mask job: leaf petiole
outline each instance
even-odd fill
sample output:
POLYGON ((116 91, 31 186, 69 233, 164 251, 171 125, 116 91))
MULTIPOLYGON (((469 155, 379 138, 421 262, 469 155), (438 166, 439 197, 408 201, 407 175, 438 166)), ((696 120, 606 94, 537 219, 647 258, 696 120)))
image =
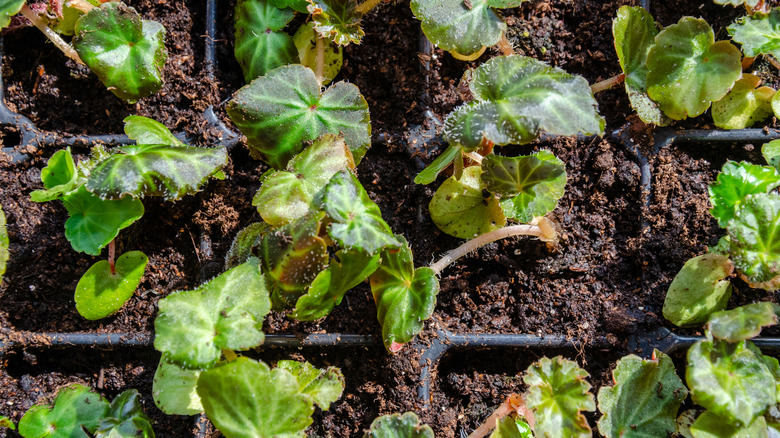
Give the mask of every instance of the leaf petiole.
POLYGON ((109 243, 108 248, 108 259, 110 271, 112 275, 116 275, 115 256, 115 239, 109 243))
POLYGON ((71 45, 66 42, 53 30, 46 23, 41 17, 26 5, 23 5, 20 11, 22 15, 26 18, 36 27, 59 49, 68 57, 78 63, 83 65, 84 63, 71 45))
POLYGON ((599 92, 608 90, 618 85, 623 83, 625 80, 625 75, 626 74, 622 73, 592 85, 591 88, 592 93, 595 94, 599 92))
POLYGON ((533 414, 527 409, 524 399, 520 394, 511 394, 483 423, 468 436, 468 438, 482 438, 495 428, 498 420, 511 414, 514 412, 525 419, 532 428, 535 422, 533 414))

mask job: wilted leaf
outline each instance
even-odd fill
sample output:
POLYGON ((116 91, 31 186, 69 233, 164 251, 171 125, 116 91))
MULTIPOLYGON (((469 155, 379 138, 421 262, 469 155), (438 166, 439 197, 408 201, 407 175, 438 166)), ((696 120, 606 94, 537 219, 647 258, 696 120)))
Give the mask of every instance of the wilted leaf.
POLYGON ((169 415, 194 415, 204 411, 203 407, 196 390, 197 381, 202 371, 187 369, 169 361, 163 356, 160 360, 153 379, 152 394, 156 405, 160 410, 169 415))
POLYGON ((693 325, 705 323, 713 312, 725 309, 732 290, 731 283, 726 278, 732 274, 734 267, 732 262, 725 256, 718 254, 705 254, 688 260, 674 279, 669 287, 663 306, 663 314, 666 319, 678 326, 693 325))
POLYGON ((95 320, 104 318, 116 312, 130 299, 143 278, 148 259, 144 253, 139 251, 131 251, 121 255, 115 262, 115 272, 111 272, 109 261, 103 260, 94 263, 81 278, 76 286, 75 297, 76 308, 83 317, 89 320, 95 320))
POLYGON ((758 335, 761 331, 762 327, 774 325, 778 323, 778 315, 780 315, 780 307, 776 304, 768 302, 761 302, 746 305, 730 310, 717 312, 712 315, 709 322, 708 327, 713 337, 719 339, 734 343, 744 340, 750 339, 758 335))
POLYGON ((47 437, 56 438, 64 437, 75 438, 91 438, 83 429, 92 433, 97 429, 99 423, 105 417, 109 410, 109 403, 100 395, 90 391, 90 389, 80 384, 74 384, 59 390, 57 396, 51 405, 36 404, 28 410, 19 422, 19 432, 22 436, 41 438, 47 437))
POLYGON ((244 78, 247 83, 271 70, 284 65, 293 64, 298 61, 296 48, 291 36, 282 31, 294 17, 294 12, 290 9, 281 9, 271 4, 270 0, 240 0, 236 3, 235 12, 235 56, 244 74, 244 78))
POLYGON ((716 126, 725 129, 742 129, 750 127, 773 114, 771 101, 775 93, 774 89, 765 86, 760 88, 761 79, 755 75, 743 73, 742 78, 737 81, 732 89, 720 100, 712 103, 712 117, 716 126))
POLYGON ((717 219, 720 226, 726 228, 749 195, 755 194, 766 193, 780 185, 780 173, 774 168, 766 166, 755 165, 747 162, 739 162, 727 161, 717 177, 717 183, 711 184, 708 188, 712 205, 711 214, 717 219))
POLYGON ((319 369, 308 363, 289 360, 282 360, 277 363, 277 367, 287 370, 296 378, 299 384, 299 391, 308 396, 323 410, 328 410, 331 403, 339 399, 345 387, 344 377, 340 369, 332 366, 325 369, 319 369))
POLYGON ((369 429, 365 434, 364 438, 435 438, 432 429, 428 426, 421 423, 417 415, 412 412, 407 412, 402 415, 398 414, 385 415, 374 419, 369 429))

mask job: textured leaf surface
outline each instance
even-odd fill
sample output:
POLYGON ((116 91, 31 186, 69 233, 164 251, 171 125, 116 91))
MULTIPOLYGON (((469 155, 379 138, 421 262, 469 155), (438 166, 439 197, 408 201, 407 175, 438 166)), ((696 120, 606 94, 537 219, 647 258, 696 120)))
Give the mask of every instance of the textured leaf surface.
POLYGON ((726 256, 712 253, 695 257, 687 261, 672 282, 667 292, 663 307, 663 314, 666 319, 678 326, 696 325, 705 323, 713 312, 725 309, 732 290, 731 282, 726 279, 734 271, 734 265, 726 256))
POLYGON ((294 12, 290 9, 281 9, 272 5, 269 0, 239 0, 235 8, 235 46, 234 51, 236 59, 241 67, 247 83, 275 68, 298 62, 297 51, 292 39, 283 29, 294 18, 294 12))
POLYGON ((165 28, 158 22, 142 19, 135 10, 121 3, 109 2, 93 9, 76 22, 73 45, 82 60, 111 92, 129 103, 134 103, 139 99, 156 93, 163 86, 163 69, 168 55, 164 46, 165 28))
MULTIPOLYGON (((318 38, 318 34, 314 28, 315 24, 312 21, 301 26, 293 36, 293 41, 296 47, 299 60, 301 64, 313 70, 316 70, 316 52, 317 54, 316 43, 318 38)), ((330 40, 326 40, 324 54, 323 85, 327 85, 331 83, 339 73, 343 64, 343 47, 330 40)))
POLYGON ((490 3, 497 3, 489 0, 473 0, 467 3, 460 0, 412 0, 411 7, 415 17, 422 21, 422 29, 430 41, 442 49, 448 51, 455 51, 463 55, 469 55, 480 51, 483 46, 492 46, 497 43, 507 26, 490 7, 490 3))
POLYGON ((650 50, 647 57, 648 73, 647 77, 648 95, 659 104, 663 112, 672 119, 679 120, 700 115, 710 107, 711 102, 722 99, 741 75, 741 52, 728 41, 715 42, 713 30, 704 20, 690 17, 682 17, 678 23, 668 26, 658 34, 655 40, 656 44, 650 50))
POLYGON ((780 9, 774 9, 767 14, 761 13, 756 13, 751 16, 742 17, 728 28, 729 33, 732 37, 732 39, 742 45, 742 50, 746 56, 757 56, 763 54, 770 55, 776 58, 780 58, 780 9))
POLYGON ((124 118, 124 130, 130 139, 135 140, 138 144, 145 145, 158 145, 181 146, 187 146, 176 138, 164 124, 150 118, 134 115, 124 118))
POLYGON ((460 107, 446 118, 444 128, 444 139, 453 144, 463 146, 467 151, 474 150, 485 140, 500 145, 511 143, 524 144, 536 139, 540 131, 558 135, 603 134, 605 120, 598 114, 589 84, 584 78, 568 74, 562 70, 528 57, 513 55, 493 58, 473 71, 469 88, 475 100, 460 107))
POLYGON ((120 147, 116 153, 95 168, 86 184, 88 190, 102 197, 116 200, 128 194, 135 197, 152 196, 162 196, 168 200, 177 200, 187 194, 194 193, 211 177, 227 164, 227 151, 223 148, 215 148, 144 144, 120 147))
POLYGON ((6 266, 9 259, 9 240, 7 232, 6 223, 6 218, 1 205, 0 207, 0 281, 2 281, 2 278, 6 271, 6 266))
POLYGON ((36 190, 30 193, 31 200, 35 202, 45 202, 55 200, 77 188, 77 184, 78 176, 75 163, 69 148, 55 152, 48 161, 46 166, 41 172, 41 180, 44 185, 45 190, 36 190))
POLYGON ((257 259, 253 259, 222 274, 195 290, 175 292, 159 301, 159 312, 155 322, 155 348, 163 353, 166 358, 177 364, 190 368, 204 368, 214 365, 220 357, 222 349, 245 350, 262 344, 264 340, 262 329, 263 319, 270 309, 270 302, 257 259))
POLYGON ((341 138, 331 134, 325 134, 289 161, 285 171, 272 171, 263 178, 263 183, 253 202, 264 221, 274 226, 284 225, 319 209, 314 203, 315 195, 320 192, 337 172, 346 169, 354 169, 355 165, 350 150, 341 138))
POLYGON ((472 166, 465 169, 460 180, 450 177, 437 189, 429 205, 430 214, 433 221, 442 231, 453 236, 465 239, 470 239, 474 237, 499 228, 506 224, 506 219, 498 200, 491 194, 485 191, 485 186, 481 179, 482 169, 477 166, 472 166))
POLYGON ((19 433, 23 436, 29 438, 59 437, 80 438, 89 438, 88 434, 82 430, 83 426, 88 432, 94 432, 100 421, 108 413, 109 403, 100 395, 92 392, 85 386, 78 384, 74 384, 59 390, 57 396, 51 405, 36 404, 26 412, 19 423, 19 433))
POLYGON ((302 432, 312 423, 313 403, 307 395, 300 393, 298 380, 287 370, 280 368, 270 369, 265 363, 252 360, 245 357, 240 357, 234 361, 219 365, 202 373, 198 380, 197 390, 209 419, 227 438, 260 437, 284 437, 303 436, 302 432))
POLYGON ((759 335, 763 327, 774 325, 778 323, 778 315, 780 315, 780 307, 776 304, 768 302, 762 302, 745 305, 728 311, 722 311, 714 313, 710 319, 708 327, 713 337, 734 343, 752 338, 759 335))
POLYGON ((767 438, 767 425, 764 417, 758 417, 749 426, 738 426, 730 424, 721 417, 710 412, 704 412, 699 416, 691 427, 690 432, 694 438, 767 438))
POLYGON ((728 226, 728 233, 731 238, 729 252, 737 270, 751 286, 775 291, 780 285, 780 195, 772 193, 749 195, 728 226))
POLYGON ((305 141, 312 141, 326 133, 343 134, 357 164, 370 146, 370 119, 367 103, 355 85, 343 82, 336 83, 321 93, 319 84, 312 70, 300 65, 278 67, 236 92, 227 106, 227 111, 231 119, 246 137, 253 155, 264 160, 276 169, 282 169, 292 157, 303 149, 305 141))
POLYGON ((144 215, 144 207, 140 200, 127 197, 115 200, 104 200, 86 190, 82 185, 77 191, 62 198, 63 203, 70 217, 65 221, 65 236, 70 242, 74 250, 93 255, 99 255, 102 249, 107 245, 118 235, 119 231, 129 226, 144 215))
POLYGON ((148 260, 147 256, 139 251, 131 251, 121 255, 115 262, 115 273, 112 273, 109 262, 105 260, 99 261, 92 265, 81 278, 76 286, 75 297, 76 308, 83 317, 89 320, 95 320, 104 318, 118 311, 132 296, 142 279, 148 260))
POLYGON ((536 420, 535 431, 536 437, 556 437, 560 436, 575 437, 591 437, 591 429, 582 411, 595 411, 596 407, 593 396, 590 392, 591 385, 585 380, 590 375, 574 362, 559 356, 552 359, 543 358, 529 367, 526 371, 523 380, 529 387, 526 397, 526 405, 532 411, 536 420))
POLYGON ((725 228, 734 217, 738 209, 742 206, 748 195, 766 193, 780 185, 780 174, 775 168, 757 165, 746 162, 739 162, 728 161, 717 176, 717 182, 709 186, 710 200, 713 206, 711 213, 718 221, 718 225, 725 228))
MULTIPOLYGON (((763 157, 764 157, 768 164, 772 166, 776 169, 780 169, 780 140, 774 140, 764 144, 761 149, 763 157)), ((773 102, 779 99, 774 98, 773 97, 773 102)), ((777 92, 775 96, 778 96, 777 92)))
POLYGON ((424 321, 431 317, 436 303, 436 296, 439 291, 439 284, 433 270, 426 267, 414 268, 411 250, 403 236, 398 236, 404 245, 399 250, 386 250, 382 252, 382 264, 370 277, 371 288, 377 308, 377 317, 382 328, 383 340, 386 348, 393 352, 398 351, 400 345, 408 342, 423 329, 424 321))
POLYGON ((749 341, 744 341, 734 344, 718 340, 710 341, 705 340, 696 343, 688 350, 687 361, 686 379, 691 392, 692 400, 706 409, 732 423, 750 424, 755 417, 763 413, 768 407, 776 402, 776 388, 774 376, 762 357, 761 352, 749 341))
POLYGON ((100 423, 95 434, 95 438, 154 438, 155 436, 151 424, 151 419, 143 412, 138 391, 134 389, 124 391, 120 394, 111 402, 107 416, 100 423))
POLYGON ((332 366, 325 369, 319 369, 308 363, 289 360, 282 360, 277 363, 277 367, 287 370, 296 378, 299 384, 299 391, 308 396, 323 410, 328 410, 330 404, 339 399, 345 387, 344 376, 338 368, 332 366))
POLYGON ((309 0, 309 4, 308 8, 316 30, 322 38, 331 39, 340 45, 346 45, 351 43, 360 44, 362 38, 365 34, 360 25, 362 16, 356 9, 358 4, 357 0, 309 0))
POLYGON ((439 174, 453 162, 461 153, 461 149, 457 146, 449 145, 445 151, 441 154, 429 165, 415 177, 414 182, 416 184, 421 184, 426 185, 435 181, 439 174))
POLYGON ((203 407, 196 390, 197 381, 202 371, 183 368, 168 360, 163 356, 160 360, 153 379, 152 394, 156 405, 160 410, 169 415, 194 415, 204 411, 203 407))
POLYGON ((407 412, 403 414, 394 414, 382 416, 375 419, 370 426, 370 430, 366 432, 365 438, 434 438, 433 430, 428 426, 421 423, 417 415, 412 412, 407 412))
POLYGON ((511 416, 506 416, 496 421, 496 429, 491 433, 490 438, 534 438, 533 432, 529 425, 522 420, 514 418, 511 416))
POLYGON ((774 89, 765 86, 760 88, 761 79, 757 76, 744 73, 731 90, 720 100, 712 103, 712 116, 717 127, 727 129, 744 129, 764 120, 773 114, 771 101, 775 93, 774 89))
POLYGON ((1 29, 9 25, 11 17, 17 14, 25 4, 27 0, 0 0, 0 29, 1 29))
POLYGON ((307 0, 269 0, 269 2, 278 8, 283 9, 288 7, 293 9, 298 12, 308 14, 307 6, 309 4, 307 0))
POLYGON ((272 227, 268 224, 264 222, 259 222, 248 225, 237 233, 226 256, 225 263, 225 270, 232 268, 241 264, 253 257, 253 248, 261 242, 263 237, 271 231, 272 227))
POLYGON ((676 430, 676 418, 678 410, 688 393, 682 381, 677 375, 670 357, 657 350, 654 353, 655 360, 644 360, 632 354, 619 360, 613 374, 614 387, 601 387, 598 394, 599 409, 603 414, 598 423, 599 431, 608 438, 651 437, 671 436, 676 430))
POLYGON ((323 190, 320 204, 320 208, 324 210, 333 222, 329 225, 328 230, 329 236, 339 243, 341 247, 350 250, 354 249, 361 250, 369 254, 373 254, 385 248, 398 248, 402 245, 382 217, 380 209, 370 198, 358 179, 348 170, 342 170, 333 176, 323 190))

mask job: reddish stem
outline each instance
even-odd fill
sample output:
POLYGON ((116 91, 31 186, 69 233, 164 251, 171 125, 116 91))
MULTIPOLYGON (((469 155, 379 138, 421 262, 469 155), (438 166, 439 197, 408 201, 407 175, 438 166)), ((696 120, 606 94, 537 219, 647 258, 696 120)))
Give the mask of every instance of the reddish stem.
POLYGON ((113 240, 109 243, 108 252, 108 260, 111 274, 116 276, 115 257, 115 240, 113 240))

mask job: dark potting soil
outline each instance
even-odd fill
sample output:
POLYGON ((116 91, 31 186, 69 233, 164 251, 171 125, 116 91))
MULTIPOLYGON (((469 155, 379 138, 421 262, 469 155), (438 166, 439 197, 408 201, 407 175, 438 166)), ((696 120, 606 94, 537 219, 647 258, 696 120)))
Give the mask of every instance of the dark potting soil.
MULTIPOLYGON (((341 368, 346 376, 346 391, 328 412, 316 412, 311 434, 321 436, 357 436, 377 415, 412 410, 433 426, 438 436, 455 436, 476 426, 504 397, 525 387, 517 375, 541 355, 565 354, 588 368, 594 388, 610 383, 610 368, 623 353, 628 336, 665 325, 660 311, 666 288, 684 262, 716 242, 722 233, 708 212, 707 187, 727 158, 760 160, 759 145, 734 145, 724 149, 677 145, 652 155, 652 130, 642 129, 620 88, 598 94, 599 109, 608 122, 605 138, 560 139, 498 149, 507 156, 548 148, 565 162, 569 180, 564 197, 550 217, 559 224, 562 239, 554 248, 534 240, 518 238, 493 243, 443 271, 436 312, 419 338, 423 343, 434 327, 460 332, 561 334, 585 341, 580 351, 499 350, 450 352, 439 367, 430 410, 423 410, 414 390, 419 372, 416 353, 410 349, 391 357, 381 348, 265 350, 250 355, 271 362, 289 357, 341 368), (653 186, 648 207, 640 185, 640 170, 622 145, 609 139, 609 133, 633 121, 635 142, 650 159, 653 186)), ((152 331, 157 301, 173 291, 195 287, 223 271, 223 259, 237 230, 260 219, 250 202, 267 167, 252 159, 242 145, 232 150, 226 180, 209 182, 203 191, 173 204, 147 198, 144 218, 119 234, 117 251, 143 250, 151 260, 136 295, 114 316, 97 322, 84 321, 75 310, 72 293, 82 273, 98 259, 74 252, 62 232, 67 213, 59 202, 37 204, 29 201, 29 192, 40 187, 40 171, 57 148, 32 148, 30 161, 14 165, 0 154, 0 202, 8 218, 12 257, 0 290, 0 326, 17 330, 127 332, 152 331)), ((464 71, 498 54, 493 48, 475 62, 464 63, 435 48, 429 56, 418 54, 419 24, 413 19, 407 0, 383 5, 366 17, 364 44, 346 47, 341 79, 356 83, 369 103, 375 144, 358 169, 360 179, 394 231, 403 234, 413 247, 416 266, 426 265, 462 242, 439 231, 428 218, 428 201, 445 176, 429 186, 415 185, 412 178, 443 149, 443 144, 416 136, 416 126, 436 128, 424 115, 427 105, 441 121, 462 101, 456 87, 464 71), (420 58, 431 63, 430 73, 420 72, 420 58), (419 98, 427 90, 430 100, 419 98)), ((156 118, 174 131, 189 133, 197 144, 209 145, 215 134, 206 125, 202 110, 213 104, 225 122, 221 104, 244 83, 232 51, 232 1, 219 5, 216 74, 211 77, 203 61, 205 8, 201 2, 128 1, 146 17, 161 20, 168 30, 166 84, 160 93, 129 106, 112 96, 92 75, 66 60, 32 28, 5 35, 3 73, 7 106, 33 120, 39 128, 64 135, 122 133, 122 119, 131 113, 156 118)), ((10 351, 0 369, 0 413, 16 420, 33 404, 51 397, 58 386, 81 381, 111 398, 129 387, 138 389, 161 437, 189 436, 194 418, 165 416, 153 406, 150 383, 160 355, 150 350, 10 351)), ((620 72, 611 37, 611 22, 619 5, 640 3, 627 0, 534 0, 507 11, 508 36, 518 53, 533 56, 596 83, 620 72)), ((369 286, 364 283, 351 291, 327 319, 311 323, 294 322, 280 313, 270 314, 265 325, 266 333, 352 333, 381 335, 369 286)), ((652 11, 662 25, 673 24, 683 15, 703 16, 715 26, 719 39, 741 10, 693 1, 654 2, 652 11)), ((776 298, 736 283, 733 304, 776 298)), ((777 72, 760 62, 755 66, 769 85, 778 86, 777 72)), ((0 126, 2 147, 18 145, 20 134, 0 126)), ((712 126, 711 118, 707 115, 674 125, 687 128, 712 126)), ((83 158, 89 150, 74 146, 73 152, 83 158)))

